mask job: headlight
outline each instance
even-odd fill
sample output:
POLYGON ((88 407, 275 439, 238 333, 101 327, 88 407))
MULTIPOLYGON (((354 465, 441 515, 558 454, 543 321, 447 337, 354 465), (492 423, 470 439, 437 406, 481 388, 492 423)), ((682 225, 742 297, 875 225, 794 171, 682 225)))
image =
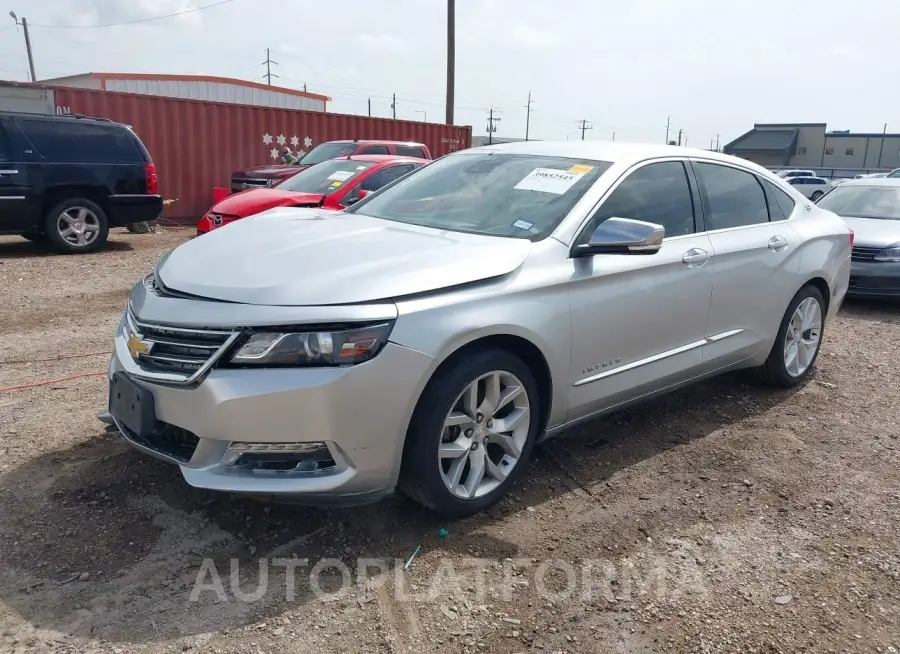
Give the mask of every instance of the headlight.
POLYGON ((256 332, 248 336, 230 358, 228 363, 238 366, 331 366, 356 364, 373 358, 386 343, 392 327, 391 322, 376 325, 360 327, 344 330, 327 330, 303 332, 256 332))
POLYGON ((886 248, 873 258, 877 261, 886 262, 900 262, 900 244, 886 248))

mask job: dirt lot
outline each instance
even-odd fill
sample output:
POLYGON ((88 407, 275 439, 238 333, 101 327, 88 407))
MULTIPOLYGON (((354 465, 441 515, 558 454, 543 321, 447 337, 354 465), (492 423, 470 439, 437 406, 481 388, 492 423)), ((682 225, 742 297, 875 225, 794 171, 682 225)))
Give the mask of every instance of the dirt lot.
MULTIPOLYGON (((527 652, 895 652, 900 650, 900 470, 898 458, 900 307, 852 303, 828 329, 817 373, 806 386, 791 393, 764 390, 739 373, 591 424, 539 449, 526 479, 509 499, 487 515, 453 523, 444 523, 400 497, 361 509, 327 510, 275 506, 196 491, 184 485, 179 470, 133 452, 93 417, 105 405, 105 378, 98 374, 0 394, 0 652, 527 652), (360 556, 391 566, 385 573, 356 583, 360 556), (421 548, 407 570, 404 565, 419 544, 421 548)), ((91 256, 53 256, 12 238, 0 239, 0 389, 104 370, 114 326, 132 282, 187 233, 170 230, 157 235, 113 234, 110 250, 91 256)))

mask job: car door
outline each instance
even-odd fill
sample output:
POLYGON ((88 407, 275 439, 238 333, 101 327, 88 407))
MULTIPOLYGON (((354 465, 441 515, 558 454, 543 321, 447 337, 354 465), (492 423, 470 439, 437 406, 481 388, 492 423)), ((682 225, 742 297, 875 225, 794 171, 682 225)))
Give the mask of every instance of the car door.
POLYGON ((704 368, 716 369, 751 356, 771 340, 778 328, 789 301, 799 288, 797 278, 800 261, 798 251, 801 239, 790 223, 780 203, 787 205, 788 215, 801 210, 791 198, 772 183, 745 169, 719 162, 693 160, 692 164, 700 189, 707 231, 712 247, 715 281, 706 332, 707 344, 703 347, 704 368))
POLYGON ((582 417, 690 378, 702 364, 702 348, 713 283, 713 270, 710 259, 711 245, 706 234, 698 233, 699 201, 683 160, 673 159, 640 164, 620 179, 575 240, 576 245, 587 241, 597 225, 611 217, 630 218, 663 225, 667 233, 659 251, 653 254, 603 254, 574 259, 570 295, 572 330, 570 375, 569 420, 582 417))
POLYGON ((0 118, 0 232, 21 232, 31 230, 37 226, 32 224, 33 217, 28 205, 29 186, 28 181, 28 166, 20 146, 20 139, 16 138, 18 131, 10 119, 0 118))

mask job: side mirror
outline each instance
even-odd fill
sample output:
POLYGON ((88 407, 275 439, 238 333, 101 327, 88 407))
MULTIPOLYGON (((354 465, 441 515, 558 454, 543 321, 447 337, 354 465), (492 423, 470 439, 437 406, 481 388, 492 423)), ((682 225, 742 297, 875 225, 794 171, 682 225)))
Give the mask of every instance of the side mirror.
POLYGON ((349 193, 342 201, 341 203, 346 206, 349 206, 358 202, 364 198, 368 194, 367 190, 361 188, 357 188, 349 193))
POLYGON ((617 217, 613 217, 606 220, 596 227, 588 243, 576 246, 573 253, 575 257, 592 256, 598 254, 654 254, 660 250, 665 234, 665 228, 661 225, 633 219, 617 217))

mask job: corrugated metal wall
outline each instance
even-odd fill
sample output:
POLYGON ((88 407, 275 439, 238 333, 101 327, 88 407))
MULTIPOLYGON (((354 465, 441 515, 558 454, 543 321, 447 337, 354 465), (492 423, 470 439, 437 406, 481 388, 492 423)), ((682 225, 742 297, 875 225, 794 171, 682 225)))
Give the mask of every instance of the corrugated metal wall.
POLYGON ((165 217, 181 219, 198 219, 212 204, 213 186, 229 186, 231 172, 244 168, 273 162, 271 150, 278 147, 281 136, 290 148, 293 137, 297 137, 298 149, 307 149, 325 141, 356 138, 418 141, 425 143, 435 157, 471 146, 471 128, 367 117, 300 111, 61 87, 56 87, 56 104, 67 107, 71 112, 110 119, 131 125, 150 151, 158 170, 163 198, 179 200, 167 208, 165 217))
POLYGON ((326 111, 325 101, 277 91, 221 82, 140 79, 110 79, 105 80, 106 90, 111 91, 210 101, 253 105, 289 109, 316 111, 326 111))
POLYGON ((0 111, 15 111, 35 113, 51 114, 55 112, 54 90, 11 82, 0 82, 0 111))

